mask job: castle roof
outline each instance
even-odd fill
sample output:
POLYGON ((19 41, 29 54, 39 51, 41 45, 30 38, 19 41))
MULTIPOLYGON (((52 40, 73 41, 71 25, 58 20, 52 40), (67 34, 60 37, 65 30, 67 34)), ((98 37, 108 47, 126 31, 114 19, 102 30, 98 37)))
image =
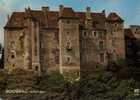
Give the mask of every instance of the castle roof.
POLYGON ((13 13, 7 23, 5 27, 23 27, 23 22, 25 14, 24 12, 13 12, 13 13))
MULTIPOLYGON (((32 17, 30 18, 34 19, 40 23, 40 25, 45 26, 47 26, 49 28, 58 28, 58 21, 60 17, 69 18, 75 18, 79 19, 80 23, 80 25, 84 25, 85 23, 86 17, 86 13, 84 12, 74 12, 72 8, 64 7, 61 12, 61 13, 61 17, 59 14, 60 12, 56 11, 48 11, 44 13, 42 10, 36 10, 26 9, 26 11, 24 12, 13 12, 5 27, 6 28, 10 28, 15 27, 22 28, 27 25, 25 24, 27 20, 25 19, 28 17, 32 17)), ((105 27, 104 24, 106 20, 106 16, 102 12, 100 13, 91 12, 92 20, 93 20, 93 24, 98 24, 97 27, 98 28, 103 28, 105 27)), ((122 21, 122 19, 116 14, 115 13, 111 13, 107 18, 107 20, 111 20, 113 21, 117 20, 122 21)))
POLYGON ((118 15, 114 12, 112 12, 108 15, 107 20, 107 21, 114 22, 115 21, 119 22, 123 22, 123 19, 118 15))
POLYGON ((61 13, 61 17, 70 18, 76 17, 75 16, 75 14, 72 8, 66 7, 64 8, 63 8, 61 13))

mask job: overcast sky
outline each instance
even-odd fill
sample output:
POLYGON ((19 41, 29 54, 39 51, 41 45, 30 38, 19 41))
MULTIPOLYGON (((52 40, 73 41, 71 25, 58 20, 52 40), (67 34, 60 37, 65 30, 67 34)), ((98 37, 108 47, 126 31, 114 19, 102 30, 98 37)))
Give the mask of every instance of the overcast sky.
POLYGON ((51 10, 56 10, 60 4, 63 4, 65 6, 73 7, 74 10, 79 11, 84 11, 84 10, 86 6, 90 6, 93 12, 94 11, 100 12, 104 9, 106 10, 107 14, 112 11, 115 12, 117 12, 125 21, 125 27, 132 24, 134 25, 135 24, 140 25, 140 0, 0 0, 0 43, 3 43, 3 36, 4 36, 3 32, 3 28, 7 21, 7 14, 10 14, 10 16, 13 11, 24 11, 24 8, 29 6, 33 9, 40 9, 42 5, 43 6, 49 6, 51 10))

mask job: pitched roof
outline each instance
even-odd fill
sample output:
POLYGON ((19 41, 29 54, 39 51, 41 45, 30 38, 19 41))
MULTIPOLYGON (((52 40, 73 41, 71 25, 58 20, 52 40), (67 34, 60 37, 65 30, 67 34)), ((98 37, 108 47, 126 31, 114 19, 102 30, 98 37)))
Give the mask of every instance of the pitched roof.
MULTIPOLYGON (((102 29, 100 28, 104 29, 104 24, 106 20, 106 16, 102 13, 98 13, 92 12, 91 14, 93 22, 94 25, 94 23, 99 25, 96 27, 99 29, 102 29)), ((80 21, 80 24, 83 25, 85 24, 86 17, 86 13, 84 12, 76 12, 76 17, 78 17, 80 21)))
POLYGON ((44 24, 47 24, 47 26, 53 28, 57 28, 58 27, 57 24, 59 15, 58 12, 54 11, 50 11, 46 13, 48 14, 45 15, 45 17, 47 21, 45 22, 48 22, 44 24))
POLYGON ((23 27, 23 23, 24 25, 23 21, 25 16, 25 13, 23 12, 13 12, 13 13, 7 23, 5 27, 23 27))
POLYGON ((118 15, 114 12, 112 12, 108 15, 107 20, 110 21, 114 21, 123 22, 123 19, 118 15))
POLYGON ((71 17, 69 18, 74 17, 75 17, 75 14, 72 8, 66 7, 65 6, 62 10, 61 15, 61 17, 71 17))
MULTIPOLYGON (((50 28, 58 28, 58 20, 60 16, 59 17, 59 12, 57 11, 47 11, 45 15, 44 12, 40 10, 30 10, 28 14, 25 10, 25 12, 13 12, 13 13, 6 25, 5 28, 12 27, 22 27, 26 25, 25 22, 26 24, 26 17, 29 16, 36 20, 43 26, 45 25, 50 28)), ((86 16, 85 12, 75 12, 71 9, 73 8, 66 8, 64 7, 62 11, 62 12, 61 16, 64 17, 72 18, 74 17, 79 19, 80 23, 80 25, 84 25, 85 23, 86 16)), ((104 22, 106 21, 106 17, 103 13, 99 13, 91 12, 92 20, 93 18, 93 23, 97 23, 98 28, 104 28, 104 22)))

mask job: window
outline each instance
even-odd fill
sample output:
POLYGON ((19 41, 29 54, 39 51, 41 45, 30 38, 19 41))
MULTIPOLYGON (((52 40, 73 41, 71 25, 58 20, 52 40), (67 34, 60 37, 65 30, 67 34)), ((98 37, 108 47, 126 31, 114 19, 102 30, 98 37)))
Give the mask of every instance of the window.
POLYGON ((100 56, 100 62, 104 62, 104 53, 101 53, 100 56))
POLYGON ((13 64, 12 67, 15 67, 15 64, 13 64))
POLYGON ((96 30, 94 33, 95 38, 97 34, 96 35, 96 30))
POLYGON ((69 32, 67 32, 67 35, 69 35, 69 32))
POLYGON ((100 41, 99 44, 99 48, 102 49, 104 48, 104 44, 103 41, 100 41))
POLYGON ((13 60, 15 58, 14 54, 12 54, 11 57, 13 60))
POLYGON ((71 21, 67 20, 67 24, 71 23, 69 22, 71 21))
POLYGON ((115 27, 119 26, 117 25, 119 24, 115 24, 115 27))
POLYGON ((84 34, 85 38, 87 34, 85 31, 84 34))
POLYGON ((71 58, 69 57, 67 57, 67 63, 70 63, 71 62, 71 58))
POLYGON ((38 66, 35 66, 35 71, 38 71, 38 66))
POLYGON ((71 51, 72 49, 71 43, 69 42, 67 42, 66 47, 67 51, 71 51))

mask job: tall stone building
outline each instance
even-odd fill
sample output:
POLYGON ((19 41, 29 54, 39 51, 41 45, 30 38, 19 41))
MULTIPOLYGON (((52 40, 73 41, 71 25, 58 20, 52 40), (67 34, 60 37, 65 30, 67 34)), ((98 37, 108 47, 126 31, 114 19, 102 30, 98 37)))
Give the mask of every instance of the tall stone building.
POLYGON ((48 73, 49 74, 53 72, 59 72, 63 74, 67 78, 71 78, 76 79, 80 77, 80 72, 85 71, 93 71, 99 68, 104 69, 106 65, 107 65, 109 61, 115 61, 119 59, 125 59, 124 33, 123 22, 122 18, 113 12, 106 16, 104 9, 101 13, 92 12, 89 6, 86 8, 85 12, 79 12, 75 11, 71 8, 60 5, 59 7, 59 11, 50 11, 48 7, 42 7, 42 10, 32 10, 26 7, 25 12, 13 12, 6 25, 4 28, 5 40, 5 67, 10 73, 14 68, 19 68, 33 71, 37 73, 42 74, 48 73))

